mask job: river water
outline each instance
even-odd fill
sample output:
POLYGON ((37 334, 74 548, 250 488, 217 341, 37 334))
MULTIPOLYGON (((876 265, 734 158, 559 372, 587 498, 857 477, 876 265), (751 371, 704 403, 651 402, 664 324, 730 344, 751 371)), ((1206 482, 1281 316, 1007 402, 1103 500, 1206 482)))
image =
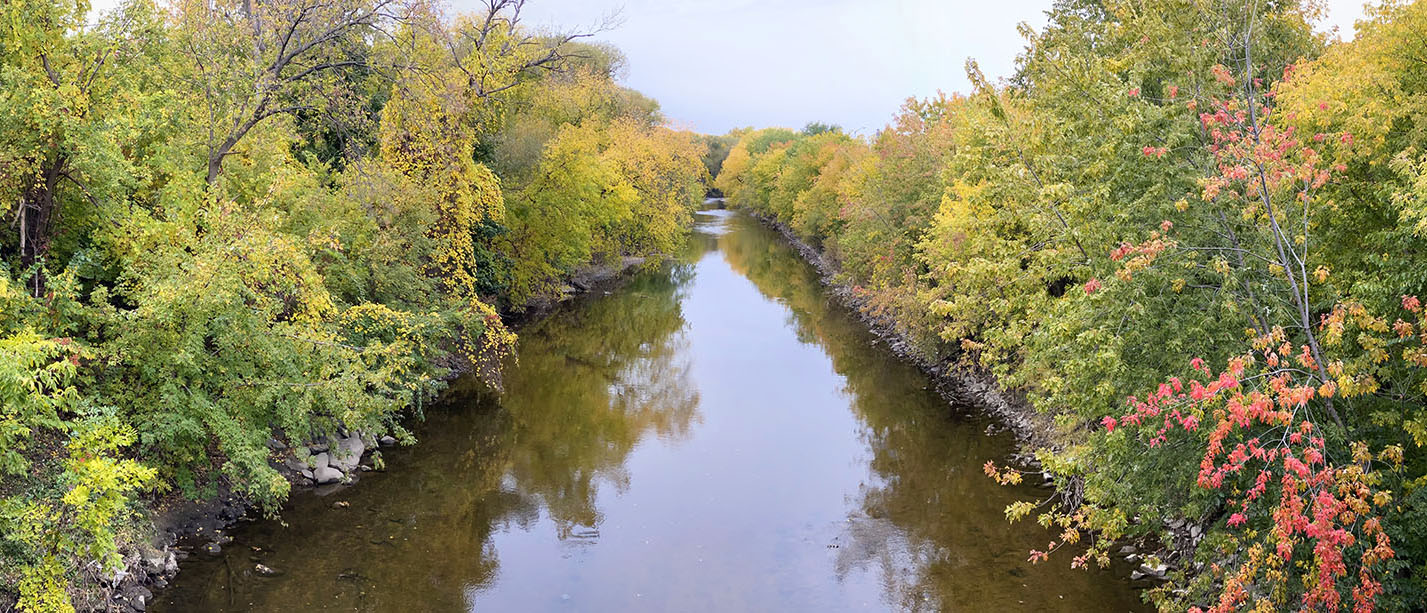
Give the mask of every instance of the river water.
POLYGON ((1026 553, 1054 538, 1032 524, 1009 525, 1002 512, 1011 501, 1046 497, 1045 488, 997 486, 981 472, 984 461, 1005 459, 1015 448, 1010 434, 987 434, 995 419, 947 405, 922 373, 897 358, 819 286, 817 275, 780 236, 744 214, 714 208, 701 212, 686 252, 670 265, 640 273, 616 291, 579 299, 521 332, 519 362, 509 366, 500 398, 460 382, 417 428, 420 445, 385 451, 387 472, 365 474, 356 486, 295 493, 279 520, 242 523, 220 555, 194 554, 154 608, 169 611, 833 611, 856 610, 1031 611, 1143 611, 1126 569, 1071 571, 1067 555, 1032 567, 1026 553), (281 574, 263 577, 253 570, 259 562, 281 574))

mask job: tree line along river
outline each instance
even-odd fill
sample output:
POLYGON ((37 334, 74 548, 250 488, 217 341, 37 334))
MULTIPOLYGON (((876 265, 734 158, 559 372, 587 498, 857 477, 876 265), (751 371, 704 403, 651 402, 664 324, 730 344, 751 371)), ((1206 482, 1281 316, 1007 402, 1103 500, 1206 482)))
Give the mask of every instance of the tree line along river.
POLYGON ((522 331, 519 358, 509 365, 501 397, 460 381, 417 427, 419 446, 386 451, 386 472, 366 474, 357 485, 296 493, 278 520, 244 522, 218 555, 195 553, 153 608, 161 611, 398 610, 445 611, 826 611, 859 610, 1034 611, 1144 611, 1123 567, 1078 572, 1057 561, 1032 567, 1026 555, 1052 535, 1006 523, 1002 509, 1013 500, 1042 498, 1050 492, 1030 484, 1002 488, 983 475, 981 465, 1014 452, 1012 435, 987 433, 994 420, 971 409, 949 406, 917 368, 900 360, 820 286, 817 273, 778 234, 745 214, 714 208, 702 211, 684 252, 664 266, 641 272, 616 290, 575 300, 522 331))

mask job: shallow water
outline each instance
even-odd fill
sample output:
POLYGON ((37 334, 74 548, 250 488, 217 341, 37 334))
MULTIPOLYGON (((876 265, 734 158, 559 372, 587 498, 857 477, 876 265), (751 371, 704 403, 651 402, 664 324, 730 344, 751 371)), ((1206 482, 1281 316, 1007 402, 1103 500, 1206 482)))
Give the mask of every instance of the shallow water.
POLYGON ((387 472, 365 474, 356 486, 295 494, 278 521, 243 523, 218 557, 195 552, 155 608, 168 611, 308 610, 419 611, 804 611, 808 610, 1143 611, 1120 566, 1107 571, 1070 571, 1068 556, 1032 567, 1026 553, 1053 537, 1030 524, 1008 525, 1002 511, 1013 500, 1045 497, 1048 489, 998 487, 980 471, 987 459, 1002 460, 1015 449, 1011 435, 986 433, 994 419, 946 405, 916 368, 899 360, 819 286, 816 274, 779 236, 746 215, 717 209, 700 212, 698 228, 678 262, 642 273, 610 294, 582 298, 522 332, 519 362, 509 366, 501 398, 460 383, 417 429, 420 445, 386 452, 387 472), (255 574, 257 562, 281 572, 274 578, 255 574))

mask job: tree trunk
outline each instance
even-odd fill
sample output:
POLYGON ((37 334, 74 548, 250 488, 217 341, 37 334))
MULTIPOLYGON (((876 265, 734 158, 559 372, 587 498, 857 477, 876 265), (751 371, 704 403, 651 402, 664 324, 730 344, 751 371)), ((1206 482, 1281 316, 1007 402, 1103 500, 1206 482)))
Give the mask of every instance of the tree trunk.
MULTIPOLYGON (((58 201, 55 193, 68 158, 60 155, 42 166, 37 182, 24 195, 20 212, 21 218, 21 267, 27 269, 43 261, 51 241, 52 226, 57 216, 58 201)), ((32 286, 33 295, 40 296, 44 286, 43 269, 36 271, 32 286)))

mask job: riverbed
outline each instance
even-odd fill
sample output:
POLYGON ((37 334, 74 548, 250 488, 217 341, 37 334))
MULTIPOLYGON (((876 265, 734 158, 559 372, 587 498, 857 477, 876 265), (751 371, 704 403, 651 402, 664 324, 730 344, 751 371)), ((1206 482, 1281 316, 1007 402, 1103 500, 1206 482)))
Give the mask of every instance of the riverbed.
POLYGON ((1068 555, 1032 566, 1027 552, 1056 538, 1030 523, 1008 525, 1002 510, 1012 501, 1044 499, 1052 492, 1033 484, 1001 488, 981 472, 986 460, 1003 461, 1015 451, 1015 439, 990 416, 946 403, 919 369, 899 359, 821 287, 817 274, 778 234, 742 212, 702 210, 686 250, 671 262, 639 272, 617 289, 571 301, 521 332, 519 358, 508 365, 501 396, 462 380, 415 427, 419 445, 384 451, 386 472, 368 473, 352 486, 297 492, 277 520, 245 521, 218 555, 194 553, 152 609, 168 611, 801 611, 1144 611, 1121 565, 1105 570, 1070 570, 1068 555))

